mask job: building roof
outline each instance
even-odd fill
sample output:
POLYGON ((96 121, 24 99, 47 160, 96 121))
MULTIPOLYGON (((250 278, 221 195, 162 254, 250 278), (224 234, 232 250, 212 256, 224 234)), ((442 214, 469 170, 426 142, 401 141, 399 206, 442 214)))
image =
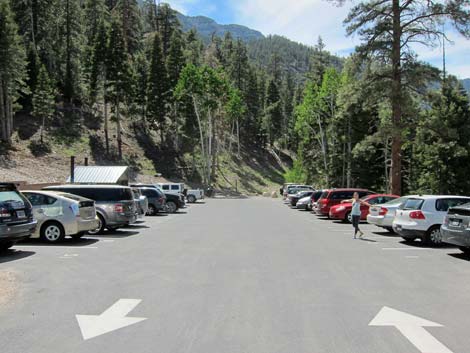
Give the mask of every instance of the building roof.
MULTIPOLYGON (((119 182, 122 178, 128 179, 128 167, 124 166, 79 166, 74 168, 74 183, 85 184, 83 183, 96 184, 115 184, 119 182)), ((67 180, 68 183, 72 182, 70 176, 67 180)))

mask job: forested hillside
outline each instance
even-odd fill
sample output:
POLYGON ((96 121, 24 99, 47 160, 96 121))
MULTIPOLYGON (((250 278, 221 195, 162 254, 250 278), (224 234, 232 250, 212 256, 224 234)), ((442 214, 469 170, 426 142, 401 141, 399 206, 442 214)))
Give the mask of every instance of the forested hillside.
POLYGON ((379 23, 389 23, 379 8, 358 6, 348 19, 350 34, 359 31, 364 43, 346 60, 330 55, 320 36, 317 45, 310 47, 276 36, 245 41, 227 31, 222 37, 185 29, 178 19, 179 15, 166 4, 157 5, 151 0, 44 0, 26 1, 0 0, 0 107, 1 169, 11 172, 21 163, 34 165, 39 179, 42 170, 58 164, 62 173, 67 170, 64 158, 71 155, 90 156, 95 164, 130 164, 136 172, 150 176, 160 173, 165 177, 230 188, 241 185, 245 191, 258 192, 282 182, 284 173, 295 156, 295 164, 284 175, 288 181, 313 183, 317 187, 357 186, 398 193, 417 192, 470 193, 466 166, 470 161, 470 118, 468 97, 460 81, 420 61, 407 44, 396 53, 396 43, 427 39, 430 45, 439 33, 432 22, 441 17, 455 18, 464 36, 470 25, 470 15, 462 6, 446 7, 440 12, 418 0, 399 10, 387 2, 386 11, 399 11, 397 18, 420 22, 420 28, 411 27, 396 37, 379 23))

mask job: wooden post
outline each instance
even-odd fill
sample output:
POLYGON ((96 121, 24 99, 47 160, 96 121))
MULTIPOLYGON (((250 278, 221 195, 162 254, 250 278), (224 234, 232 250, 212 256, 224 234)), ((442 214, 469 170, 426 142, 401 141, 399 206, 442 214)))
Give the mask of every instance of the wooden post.
POLYGON ((74 173, 75 167, 75 156, 71 156, 71 162, 70 169, 71 167, 70 173, 71 177, 70 175, 70 182, 73 184, 75 181, 75 177, 74 173))

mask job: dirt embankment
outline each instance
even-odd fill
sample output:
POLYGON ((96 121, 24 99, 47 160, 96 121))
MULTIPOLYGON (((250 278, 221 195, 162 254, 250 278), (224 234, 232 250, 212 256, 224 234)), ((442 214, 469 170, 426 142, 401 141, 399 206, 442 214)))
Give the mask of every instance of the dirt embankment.
POLYGON ((16 282, 16 274, 12 271, 6 270, 2 270, 0 273, 0 309, 12 300, 15 296, 17 292, 18 288, 16 282))

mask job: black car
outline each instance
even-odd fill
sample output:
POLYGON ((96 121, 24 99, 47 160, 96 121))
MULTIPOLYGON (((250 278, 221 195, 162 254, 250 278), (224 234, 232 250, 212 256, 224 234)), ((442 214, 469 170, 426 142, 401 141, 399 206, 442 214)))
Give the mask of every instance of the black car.
POLYGON ((138 188, 142 194, 142 195, 147 197, 148 203, 148 207, 147 216, 155 216, 159 212, 165 211, 166 207, 166 197, 164 193, 160 190, 152 186, 151 187, 139 185, 132 185, 133 188, 138 188))
MULTIPOLYGON (((144 189, 152 189, 164 194, 166 200, 164 205, 165 207, 161 210, 171 213, 175 213, 181 208, 185 207, 184 195, 178 194, 166 193, 157 186, 150 184, 133 184, 132 187, 137 187, 141 188, 144 195, 148 197, 149 191, 147 191, 147 195, 144 191, 144 189)), ((151 203, 149 198, 149 210, 151 203)), ((155 193, 154 191, 151 192, 155 193)))
POLYGON ((290 203, 292 207, 294 207, 296 206, 298 201, 303 198, 306 197, 310 196, 315 192, 313 191, 301 191, 290 197, 290 203))
POLYGON ((30 236, 36 229, 37 221, 33 219, 32 207, 29 201, 19 192, 14 184, 8 183, 0 183, 0 251, 5 250, 13 246, 17 242, 29 238, 30 236))

